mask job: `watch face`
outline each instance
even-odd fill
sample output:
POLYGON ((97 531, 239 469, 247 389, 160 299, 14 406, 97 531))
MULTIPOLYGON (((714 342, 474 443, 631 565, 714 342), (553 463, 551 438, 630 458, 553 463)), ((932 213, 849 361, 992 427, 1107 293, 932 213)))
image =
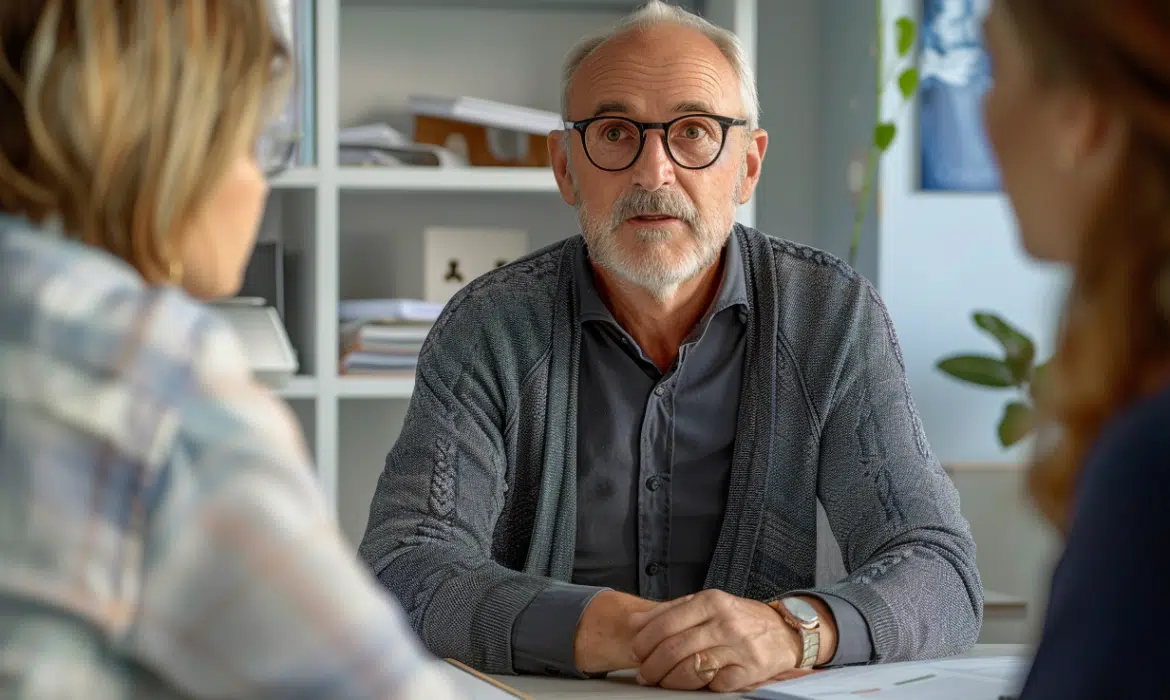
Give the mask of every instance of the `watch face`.
POLYGON ((791 614, 802 623, 811 625, 818 621, 818 615, 815 609, 807 602, 799 598, 783 598, 782 603, 788 611, 791 614))

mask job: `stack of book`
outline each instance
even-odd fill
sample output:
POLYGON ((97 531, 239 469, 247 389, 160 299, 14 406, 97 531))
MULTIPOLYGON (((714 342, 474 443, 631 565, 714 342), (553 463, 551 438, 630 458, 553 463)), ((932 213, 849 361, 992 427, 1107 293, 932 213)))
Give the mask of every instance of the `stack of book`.
POLYGON ((423 343, 442 309, 442 305, 407 299, 366 299, 342 301, 339 307, 339 317, 341 321, 340 375, 374 375, 386 378, 413 378, 423 343))

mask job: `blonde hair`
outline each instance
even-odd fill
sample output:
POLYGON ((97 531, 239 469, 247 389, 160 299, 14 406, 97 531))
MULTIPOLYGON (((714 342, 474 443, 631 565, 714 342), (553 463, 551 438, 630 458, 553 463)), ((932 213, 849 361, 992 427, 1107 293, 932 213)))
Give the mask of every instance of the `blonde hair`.
POLYGON ((290 76, 288 48, 265 0, 21 0, 0 6, 0 149, 0 210, 38 222, 57 217, 67 234, 119 256, 144 274, 164 272, 173 264, 189 221, 240 154, 248 152, 285 93, 290 76))

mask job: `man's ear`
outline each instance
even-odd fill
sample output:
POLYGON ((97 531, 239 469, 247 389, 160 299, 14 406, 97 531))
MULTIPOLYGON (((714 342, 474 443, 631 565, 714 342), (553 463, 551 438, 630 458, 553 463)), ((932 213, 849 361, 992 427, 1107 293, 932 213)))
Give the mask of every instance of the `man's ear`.
POLYGON ((577 200, 570 167, 569 149, 571 148, 571 131, 567 130, 551 131, 547 138, 547 147, 554 176, 563 199, 569 206, 576 206, 577 200))
POLYGON ((768 133, 762 129, 757 129, 749 133, 749 141, 745 155, 745 162, 744 175, 740 190, 741 194, 739 204, 744 204, 751 199, 762 172, 762 166, 768 143, 768 133))

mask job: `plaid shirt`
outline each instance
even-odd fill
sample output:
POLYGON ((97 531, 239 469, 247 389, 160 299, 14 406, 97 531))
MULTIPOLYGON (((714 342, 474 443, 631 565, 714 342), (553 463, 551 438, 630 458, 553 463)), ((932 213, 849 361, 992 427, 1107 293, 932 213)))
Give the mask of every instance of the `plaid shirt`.
POLYGON ((110 255, 9 218, 0 218, 0 697, 113 699, 134 697, 411 698, 438 700, 453 697, 445 675, 415 640, 399 608, 389 600, 347 547, 317 487, 299 428, 284 403, 251 382, 241 346, 223 321, 176 290, 148 288, 130 268, 110 255))

